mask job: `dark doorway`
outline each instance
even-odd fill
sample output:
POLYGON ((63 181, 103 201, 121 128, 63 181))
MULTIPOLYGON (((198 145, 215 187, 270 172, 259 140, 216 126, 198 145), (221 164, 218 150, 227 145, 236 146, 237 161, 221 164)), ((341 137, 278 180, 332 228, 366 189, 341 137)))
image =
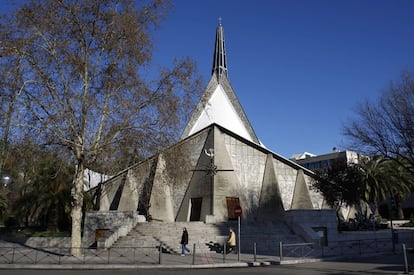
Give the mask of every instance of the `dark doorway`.
POLYGON ((96 229, 95 232, 95 241, 97 241, 110 230, 108 229, 96 229))
POLYGON ((226 197, 227 206, 228 214, 228 219, 231 220, 237 220, 237 216, 235 215, 234 211, 236 207, 240 206, 239 198, 235 197, 226 197))
POLYGON ((202 198, 191 198, 191 208, 190 217, 190 221, 200 221, 201 219, 201 214, 202 198))

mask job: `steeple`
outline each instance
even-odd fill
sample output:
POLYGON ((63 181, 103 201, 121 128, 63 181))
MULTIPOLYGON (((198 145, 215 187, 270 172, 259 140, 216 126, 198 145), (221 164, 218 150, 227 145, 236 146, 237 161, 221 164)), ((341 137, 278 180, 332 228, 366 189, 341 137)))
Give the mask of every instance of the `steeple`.
POLYGON ((225 46, 224 35, 224 31, 221 22, 221 18, 219 18, 219 25, 217 26, 216 33, 215 46, 213 59, 212 74, 213 76, 215 72, 217 77, 219 83, 221 78, 224 74, 227 78, 227 63, 225 46))
POLYGON ((227 70, 227 61, 225 52, 224 33, 221 23, 221 19, 219 19, 219 24, 216 30, 216 37, 212 73, 211 78, 207 86, 183 133, 181 138, 183 139, 213 124, 217 124, 238 135, 248 140, 257 144, 261 144, 254 131, 228 79, 227 70))

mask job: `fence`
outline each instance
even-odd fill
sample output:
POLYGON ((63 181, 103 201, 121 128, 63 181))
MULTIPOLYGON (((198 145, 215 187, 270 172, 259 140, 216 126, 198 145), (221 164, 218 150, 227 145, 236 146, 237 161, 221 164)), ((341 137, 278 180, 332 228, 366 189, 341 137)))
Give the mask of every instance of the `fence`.
POLYGON ((309 258, 318 257, 319 255, 319 246, 313 243, 301 243, 287 244, 283 244, 281 241, 279 244, 279 253, 280 261, 282 261, 287 258, 295 258, 295 259, 299 258, 303 259, 304 258, 309 258))
MULTIPOLYGON (((156 247, 115 247, 104 249, 81 248, 81 256, 71 256, 71 248, 43 247, 31 247, 21 244, 6 245, 0 246, 0 264, 55 264, 59 265, 70 264, 102 264, 157 265, 166 263, 169 264, 188 264, 197 265, 209 263, 226 263, 243 261, 248 262, 265 260, 278 261, 317 258, 321 258, 330 256, 365 255, 371 255, 372 253, 392 251, 390 240, 384 240, 360 240, 339 242, 328 247, 313 243, 301 243, 287 244, 280 242, 278 248, 276 244, 273 250, 264 257, 263 251, 257 250, 256 243, 253 244, 253 254, 244 254, 240 260, 241 255, 237 253, 231 253, 197 252, 195 244, 192 248, 192 253, 186 257, 180 257, 180 254, 174 254, 167 251, 162 243, 156 247)), ((403 244, 403 250, 406 269, 410 268, 407 262, 406 253, 410 253, 414 252, 414 248, 406 248, 403 244)))
POLYGON ((391 238, 387 239, 371 239, 359 240, 341 241, 329 246, 321 246, 321 257, 332 256, 339 256, 360 255, 376 253, 387 251, 393 251, 394 247, 392 245, 393 243, 391 238))
POLYGON ((357 240, 341 241, 331 244, 328 246, 324 246, 314 243, 305 243, 285 244, 281 242, 279 244, 279 253, 281 261, 288 258, 298 259, 309 258, 316 258, 332 256, 351 256, 369 254, 393 250, 391 237, 390 239, 375 239, 357 240))
POLYGON ((171 264, 188 264, 197 265, 212 263, 221 263, 240 262, 239 254, 232 253, 230 254, 222 253, 204 252, 200 253, 196 251, 196 246, 192 246, 192 253, 184 258, 180 254, 170 253, 162 243, 156 247, 114 247, 106 249, 84 248, 80 248, 81 256, 72 256, 70 248, 42 247, 31 247, 19 244, 0 246, 0 264, 53 264, 57 265, 74 264, 98 264, 102 265, 107 264, 134 265, 157 265, 166 263, 171 264))
POLYGON ((144 263, 154 264, 159 262, 159 253, 157 248, 144 247, 136 248, 113 248, 104 250, 100 250, 85 248, 80 248, 82 257, 72 256, 69 248, 57 248, 49 247, 35 248, 15 245, 15 246, 0 247, 0 264, 82 264, 132 264, 137 262, 144 263))

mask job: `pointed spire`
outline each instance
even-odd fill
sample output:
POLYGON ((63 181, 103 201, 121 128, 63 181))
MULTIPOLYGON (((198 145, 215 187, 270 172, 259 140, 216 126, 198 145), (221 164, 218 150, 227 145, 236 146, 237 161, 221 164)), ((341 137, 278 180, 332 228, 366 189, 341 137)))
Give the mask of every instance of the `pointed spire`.
POLYGON ((221 18, 219 18, 219 24, 216 30, 215 50, 214 51, 213 61, 212 76, 215 72, 216 73, 219 83, 222 76, 223 75, 227 76, 227 63, 225 47, 224 35, 224 31, 221 22, 221 18))
POLYGON ((230 83, 228 78, 223 29, 221 23, 221 19, 219 19, 219 24, 217 28, 213 64, 212 76, 207 86, 183 133, 181 138, 184 139, 213 124, 216 124, 228 130, 245 139, 260 145, 262 144, 257 137, 230 83))

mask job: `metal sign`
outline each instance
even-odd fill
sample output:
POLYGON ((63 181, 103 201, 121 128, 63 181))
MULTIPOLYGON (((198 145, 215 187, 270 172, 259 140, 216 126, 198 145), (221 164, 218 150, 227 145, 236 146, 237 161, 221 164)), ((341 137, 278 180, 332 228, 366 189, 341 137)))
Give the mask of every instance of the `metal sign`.
POLYGON ((236 217, 240 217, 242 214, 242 208, 240 206, 236 206, 234 209, 234 214, 236 217))

